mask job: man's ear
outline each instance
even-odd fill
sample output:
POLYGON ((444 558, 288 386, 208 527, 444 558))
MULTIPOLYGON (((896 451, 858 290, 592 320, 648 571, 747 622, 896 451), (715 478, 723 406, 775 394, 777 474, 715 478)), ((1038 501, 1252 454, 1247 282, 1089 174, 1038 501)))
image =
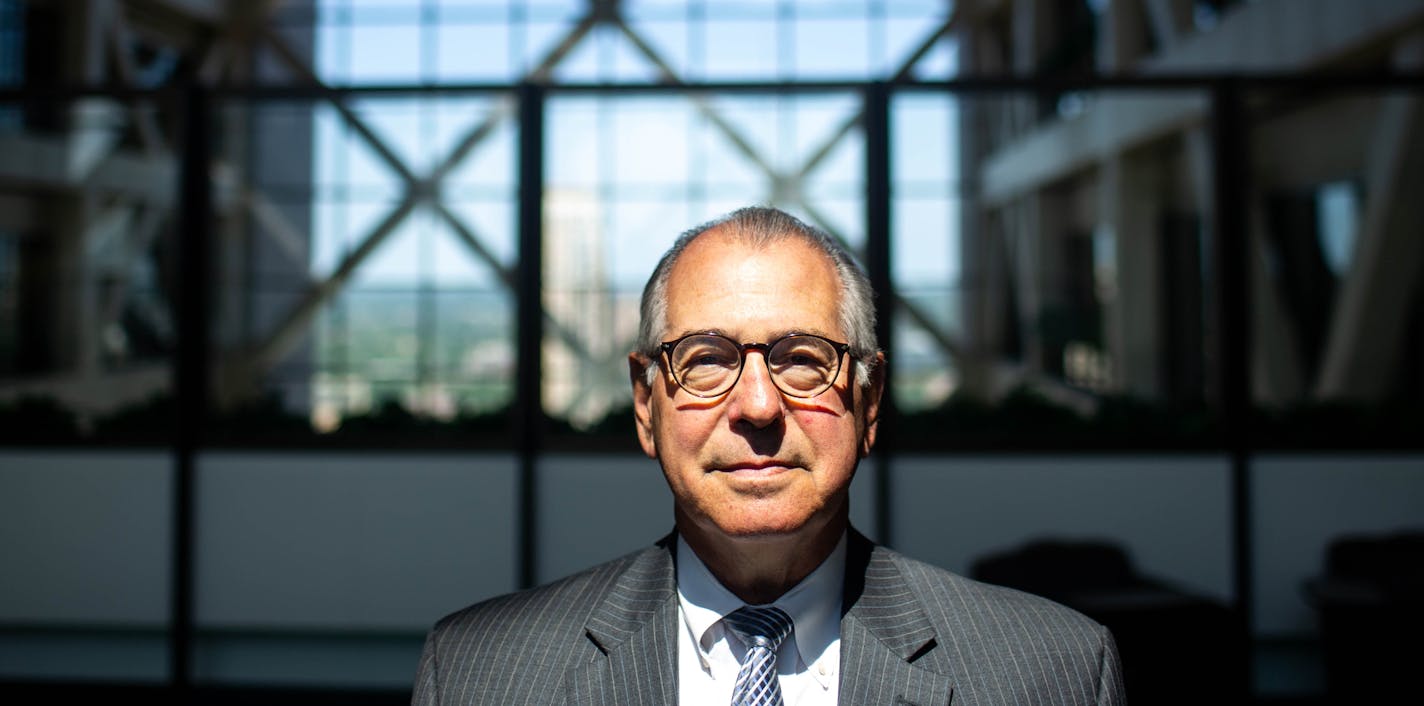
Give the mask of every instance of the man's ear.
POLYGON ((647 370, 652 363, 638 353, 629 353, 629 373, 633 396, 635 423, 638 440, 645 454, 651 458, 657 459, 656 445, 652 427, 651 397, 652 389, 648 382, 647 370))
POLYGON ((864 428, 861 436, 859 453, 862 458, 867 457, 872 449, 876 439, 881 408, 881 402, 886 380, 885 356, 883 352, 877 352, 870 373, 870 384, 861 389, 864 428))

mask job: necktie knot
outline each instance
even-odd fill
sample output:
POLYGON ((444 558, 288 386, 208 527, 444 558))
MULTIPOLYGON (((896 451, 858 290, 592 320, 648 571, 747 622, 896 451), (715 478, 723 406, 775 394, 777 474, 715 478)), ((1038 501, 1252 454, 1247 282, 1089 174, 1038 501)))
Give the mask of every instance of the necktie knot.
POLYGON ((793 621, 785 611, 775 607, 756 607, 744 606, 723 618, 724 625, 748 647, 761 646, 775 652, 779 646, 792 631, 793 621))
POLYGON ((776 667, 776 650, 792 631, 793 622, 789 615, 779 608, 772 607, 756 608, 745 606, 722 618, 724 625, 743 642, 747 649, 747 654, 733 689, 732 706, 782 706, 783 702, 776 667))

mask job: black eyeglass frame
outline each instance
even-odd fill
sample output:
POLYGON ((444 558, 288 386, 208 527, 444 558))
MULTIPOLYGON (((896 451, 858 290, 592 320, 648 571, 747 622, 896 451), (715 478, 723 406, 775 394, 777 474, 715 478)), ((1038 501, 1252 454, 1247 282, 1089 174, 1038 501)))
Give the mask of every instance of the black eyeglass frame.
POLYGON ((721 334, 709 332, 700 332, 688 334, 670 341, 661 342, 659 346, 666 365, 667 373, 681 389, 696 397, 707 399, 719 397, 726 394, 736 387, 745 368, 746 358, 748 350, 758 350, 765 358, 772 348, 788 340, 809 338, 818 340, 828 344, 837 352, 835 366, 828 378, 827 385, 809 394, 788 391, 780 385, 775 375, 770 376, 772 383, 782 394, 799 399, 810 399, 823 393, 834 385, 839 376, 842 361, 851 349, 849 343, 839 342, 816 334, 804 333, 793 333, 765 343, 759 342, 742 343, 721 334), (739 352, 739 362, 736 374, 726 388, 710 394, 700 393, 688 388, 673 369, 671 354, 676 347, 684 341, 696 337, 712 337, 724 340, 731 344, 739 352))

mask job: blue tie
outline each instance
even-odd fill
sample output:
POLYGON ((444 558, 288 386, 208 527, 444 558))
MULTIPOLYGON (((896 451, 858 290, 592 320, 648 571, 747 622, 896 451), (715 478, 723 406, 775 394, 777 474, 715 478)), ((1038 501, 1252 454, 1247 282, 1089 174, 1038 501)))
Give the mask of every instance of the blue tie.
POLYGON ((793 622, 788 614, 776 607, 755 608, 743 607, 724 617, 723 622, 729 630, 739 638, 747 648, 747 653, 734 686, 731 706, 784 706, 776 669, 776 650, 792 630, 793 622))

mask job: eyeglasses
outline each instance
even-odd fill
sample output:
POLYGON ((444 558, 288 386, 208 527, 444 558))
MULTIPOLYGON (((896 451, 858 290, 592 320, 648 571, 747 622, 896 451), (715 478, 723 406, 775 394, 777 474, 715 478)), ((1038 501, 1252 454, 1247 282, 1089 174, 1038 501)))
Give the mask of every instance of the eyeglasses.
POLYGON ((768 343, 739 343, 719 334, 692 334, 672 341, 662 342, 660 347, 668 362, 670 372, 677 383, 691 395, 706 398, 721 396, 735 386, 743 369, 747 351, 756 350, 763 354, 773 384, 784 394, 799 398, 815 397, 831 387, 837 377, 842 358, 849 350, 849 344, 832 341, 813 334, 792 334, 768 343))

